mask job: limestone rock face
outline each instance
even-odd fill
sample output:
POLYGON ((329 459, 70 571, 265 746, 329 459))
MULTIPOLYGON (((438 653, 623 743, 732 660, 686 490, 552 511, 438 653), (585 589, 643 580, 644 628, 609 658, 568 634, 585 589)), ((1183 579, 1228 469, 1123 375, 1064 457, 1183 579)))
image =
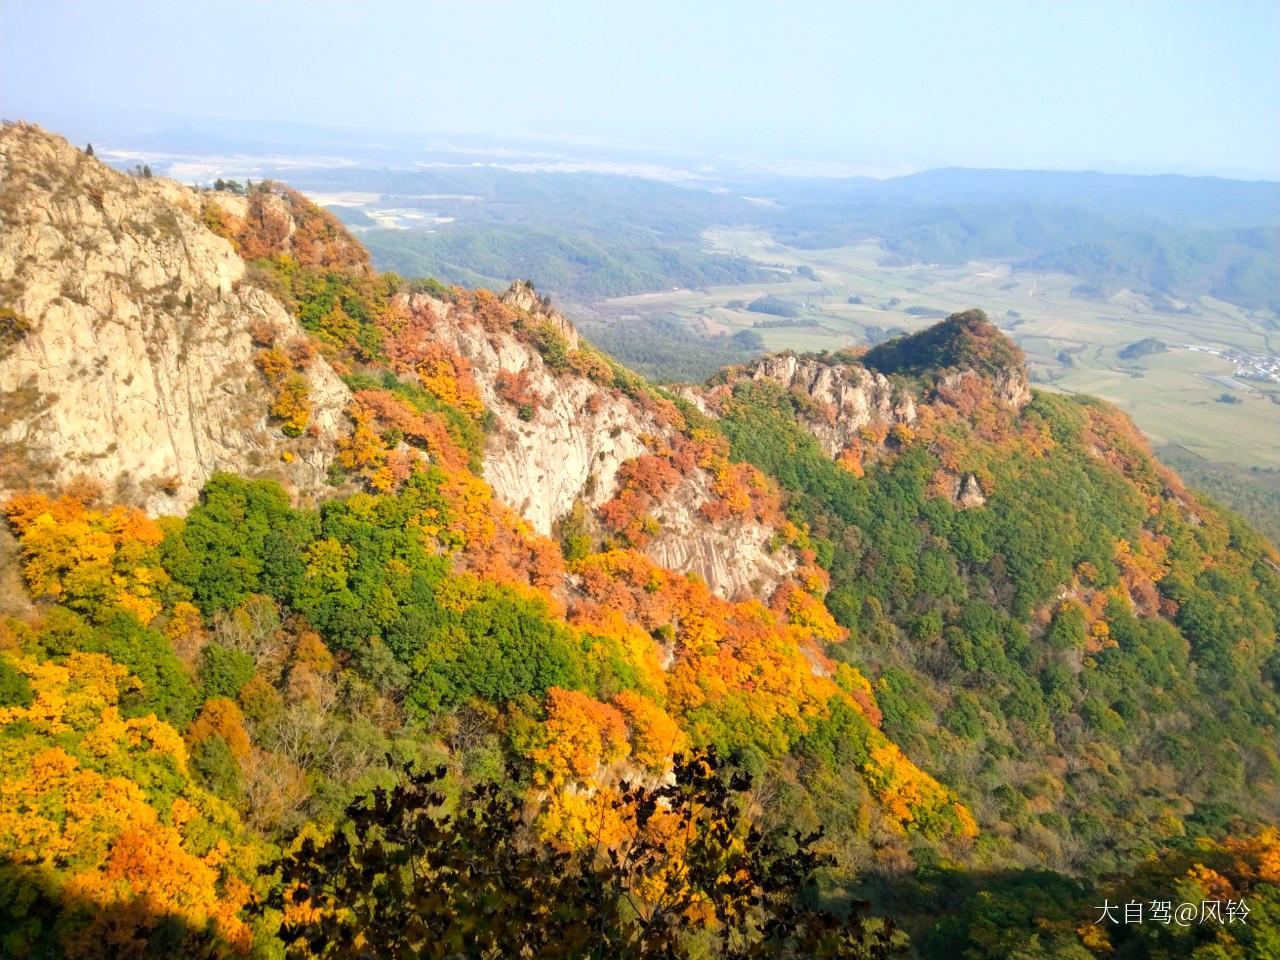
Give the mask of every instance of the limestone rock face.
POLYGON ((972 473, 967 473, 958 483, 954 501, 962 508, 968 508, 982 506, 987 502, 978 478, 972 473))
MULTIPOLYGON (((409 306, 415 315, 430 311, 430 336, 467 360, 483 400, 495 419, 485 450, 484 476, 498 496, 520 513, 538 532, 548 534, 579 500, 593 510, 610 500, 618 490, 617 473, 623 463, 650 452, 652 442, 670 436, 671 428, 616 389, 608 389, 572 371, 551 371, 537 349, 506 327, 481 324, 472 314, 421 293, 411 298, 409 306), (527 389, 540 398, 535 410, 526 420, 499 388, 499 376, 524 374, 527 389)), ((697 511, 713 495, 710 477, 699 467, 651 510, 661 529, 646 550, 657 562, 679 572, 698 572, 716 592, 726 597, 747 593, 767 597, 796 565, 796 558, 788 549, 770 550, 776 530, 758 523, 733 520, 712 522, 697 511)), ((573 348, 580 342, 576 329, 525 284, 516 283, 501 300, 536 321, 550 322, 573 348)))
POLYGON ((12 312, 19 329, 0 344, 0 492, 34 486, 54 490, 80 475, 101 481, 113 498, 159 513, 182 511, 193 502, 203 482, 217 469, 274 478, 304 498, 322 491, 348 392, 333 370, 318 358, 307 371, 313 414, 305 435, 288 441, 270 421, 271 390, 255 366, 251 329, 272 329, 285 339, 303 332, 272 296, 243 282, 245 265, 229 244, 201 223, 201 194, 172 181, 129 177, 110 169, 64 141, 28 124, 9 124, 0 131, 0 307, 12 312))
MULTIPOLYGON (((243 257, 289 254, 346 269, 368 269, 365 252, 290 190, 249 195, 198 192, 167 180, 125 176, 33 126, 13 124, 0 131, 0 423, 0 494, 32 486, 55 491, 84 476, 103 483, 110 500, 138 504, 153 513, 184 512, 215 470, 275 478, 304 502, 332 492, 326 480, 351 396, 333 369, 317 356, 305 370, 312 417, 302 436, 289 440, 270 416, 274 392, 254 362, 267 330, 278 344, 306 335, 275 298, 249 281, 243 257)), ((614 497, 622 464, 678 442, 672 411, 646 394, 614 387, 609 365, 595 357, 604 374, 549 367, 538 344, 548 336, 569 353, 582 346, 576 328, 525 282, 504 293, 500 309, 474 309, 421 294, 403 297, 423 336, 467 361, 481 398, 493 416, 482 472, 493 489, 538 531, 547 534, 580 502, 594 510, 614 497), (515 401, 513 377, 537 403, 515 401)), ((653 558, 675 570, 700 574, 718 594, 769 596, 798 563, 790 548, 776 548, 777 531, 764 522, 700 510, 717 495, 708 469, 695 465, 648 512, 659 527, 647 546, 653 558)))
POLYGON ((1019 411, 1033 400, 1033 396, 1028 378, 1024 369, 1010 369, 1002 370, 994 379, 997 395, 1005 404, 1019 411))
MULTIPOLYGON (((1029 381, 1023 369, 1005 368, 985 377, 991 384, 994 395, 998 401, 1018 412, 1032 400, 1032 393, 1029 381)), ((939 388, 954 388, 967 378, 976 378, 984 376, 973 370, 951 371, 940 377, 937 384, 939 388)))
POLYGON ((698 511, 699 506, 712 496, 705 472, 697 471, 667 496, 655 512, 661 531, 645 551, 660 565, 674 570, 698 572, 720 595, 732 598, 748 596, 767 597, 797 568, 796 556, 789 550, 770 550, 769 542, 776 531, 759 523, 734 520, 712 526, 698 511))
POLYGON ((764 357, 752 366, 750 376, 755 381, 769 380, 807 397, 814 405, 812 411, 802 419, 830 456, 835 456, 855 439, 862 428, 874 423, 894 424, 915 422, 916 416, 915 400, 907 393, 899 393, 884 375, 859 366, 847 364, 829 364, 788 353, 764 357))
POLYGON ((616 473, 621 463, 647 452, 640 436, 663 430, 656 420, 619 397, 607 393, 585 377, 551 372, 537 350, 509 329, 488 327, 453 305, 419 293, 409 300, 415 315, 428 310, 433 316, 429 335, 468 361, 485 405, 496 417, 485 452, 484 477, 498 496, 517 511, 540 533, 549 534, 556 520, 570 512, 579 497, 591 508, 608 500, 616 488, 616 473), (530 391, 540 397, 539 407, 528 421, 521 419, 518 408, 499 393, 498 382, 500 373, 518 374, 524 371, 530 391))

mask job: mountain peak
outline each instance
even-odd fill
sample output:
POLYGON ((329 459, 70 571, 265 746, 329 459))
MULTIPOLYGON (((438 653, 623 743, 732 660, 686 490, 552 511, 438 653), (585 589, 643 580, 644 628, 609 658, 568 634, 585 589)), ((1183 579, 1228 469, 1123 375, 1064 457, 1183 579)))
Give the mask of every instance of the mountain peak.
POLYGON ((912 376, 945 369, 968 369, 984 375, 991 376, 1017 371, 1025 377, 1025 357, 1021 350, 993 324, 981 309, 972 309, 950 315, 944 320, 922 331, 887 341, 871 349, 861 360, 864 365, 887 375, 896 373, 912 376))
POLYGON ((861 364, 882 374, 915 377, 933 375, 939 387, 952 387, 966 377, 976 375, 991 382, 997 398, 1009 406, 1019 409, 1032 400, 1024 355, 1021 349, 999 330, 979 308, 956 313, 927 329, 879 344, 861 357, 861 364))

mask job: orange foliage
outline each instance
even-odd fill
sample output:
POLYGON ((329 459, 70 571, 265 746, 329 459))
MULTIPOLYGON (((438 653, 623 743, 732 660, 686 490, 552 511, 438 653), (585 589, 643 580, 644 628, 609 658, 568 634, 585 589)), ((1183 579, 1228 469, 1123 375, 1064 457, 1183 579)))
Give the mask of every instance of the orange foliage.
POLYGON ((805 641, 815 645, 820 649, 829 644, 842 642, 848 637, 848 631, 836 623, 820 599, 804 589, 796 581, 786 581, 775 593, 771 605, 774 610, 785 614, 787 621, 801 632, 805 641))
POLYGON ((466 469, 469 461, 467 453, 453 440, 443 416, 433 411, 419 412, 407 402, 389 391, 375 390, 362 390, 355 394, 354 403, 364 408, 382 432, 397 430, 406 442, 425 451, 433 461, 449 469, 466 469))
POLYGON ((898 445, 903 446, 910 444, 915 438, 915 434, 911 427, 903 423, 897 423, 892 428, 889 435, 892 440, 898 445))
POLYGON ((286 352, 278 347, 260 349, 255 356, 255 363, 269 382, 274 385, 280 382, 291 367, 290 360, 286 352))
POLYGON ((668 631, 674 642, 674 661, 667 674, 668 702, 679 715, 703 706, 729 706, 747 711, 756 726, 752 733, 786 743, 786 725, 804 715, 821 714, 821 702, 838 691, 831 682, 814 674, 796 639, 815 644, 805 627, 790 628, 759 602, 731 603, 715 596, 699 579, 674 576, 635 551, 613 551, 584 559, 576 567, 586 599, 575 606, 574 621, 598 629, 604 626, 601 608, 615 609, 650 631, 668 631))
POLYGON ((514 328, 519 318, 514 310, 501 302, 493 292, 486 289, 464 290, 458 289, 457 294, 457 305, 460 309, 468 312, 485 328, 491 330, 509 330, 514 328))
MULTIPOLYGON (((826 586, 826 576, 815 566, 802 567, 795 580, 776 591, 771 609, 754 600, 734 603, 717 598, 698 578, 676 576, 634 550, 615 550, 592 555, 574 564, 581 593, 571 608, 570 622, 593 633, 617 635, 630 623, 669 643, 664 697, 667 714, 692 743, 752 741, 780 753, 816 720, 827 715, 829 702, 842 699, 877 727, 882 719, 868 680, 852 667, 832 664, 822 650, 845 635, 816 597, 826 586)), ((865 772, 874 794, 892 822, 901 826, 916 822, 933 832, 967 836, 977 831, 969 812, 943 787, 901 755, 877 730, 872 744, 881 750, 865 772)), ((632 733, 632 758, 645 765, 655 752, 632 733)), ((614 701, 630 720, 636 706, 621 695, 614 701)), ((562 809, 559 824, 570 822, 562 809)))
MULTIPOLYGON (((614 378, 614 371, 605 360, 596 354, 581 350, 572 350, 568 356, 568 362, 571 370, 577 374, 588 379, 601 386, 612 386, 614 378)), ((592 394, 587 403, 599 400, 599 394, 592 394)))
POLYGON ((170 916, 182 917, 196 930, 212 923, 235 954, 247 954, 252 944, 252 930, 237 916, 249 897, 249 886, 242 880, 230 876, 220 882, 218 867, 188 853, 176 831, 147 822, 120 831, 99 869, 88 869, 72 877, 63 888, 67 899, 92 903, 98 910, 96 918, 70 936, 67 950, 71 956, 145 956, 149 932, 170 916))
POLYGON ((627 722, 631 755, 635 762, 654 772, 666 771, 674 754, 681 752, 687 748, 687 739, 677 722, 660 706, 649 698, 632 691, 624 691, 616 696, 613 701, 614 705, 621 710, 627 722))
POLYGON ((484 413, 483 404, 476 387, 469 362, 437 341, 429 340, 419 343, 414 360, 414 367, 421 385, 429 392, 443 402, 477 418, 484 413))
POLYGON ((891 822, 903 830, 913 825, 936 830, 930 821, 940 816, 954 818, 956 822, 955 832, 962 837, 975 837, 978 832, 976 824, 968 810, 952 798, 946 788, 910 762, 896 745, 886 740, 873 749, 864 769, 868 784, 891 822))
POLYGON ((319 634, 311 630, 302 630, 295 641, 288 667, 287 690, 290 700, 318 702, 327 691, 330 675, 335 671, 336 661, 319 634))
POLYGON ((656 500, 670 492, 680 480, 680 474, 668 458, 651 455, 643 455, 623 463, 617 474, 618 490, 610 501, 599 508, 599 515, 604 526, 633 546, 644 546, 657 528, 647 512, 656 500))
POLYGON ((264 180, 249 193, 246 214, 243 219, 232 216, 216 200, 217 194, 210 194, 203 207, 202 215, 207 226, 230 241, 243 258, 248 261, 285 255, 290 256, 306 267, 344 268, 363 273, 369 271, 368 254, 348 233, 335 217, 292 189, 264 180))
POLYGON ((547 695, 547 718, 543 726, 544 744, 532 750, 532 758, 539 764, 541 781, 554 787, 573 781, 591 780, 602 767, 624 759, 630 751, 626 720, 618 709, 575 691, 552 688, 547 695))
POLYGON ((291 339, 285 347, 290 365, 296 370, 300 372, 306 371, 314 359, 316 352, 316 348, 313 342, 305 337, 299 336, 291 339))
POLYGON ((863 463, 863 453, 861 441, 855 438, 841 452, 836 460, 837 464, 857 477, 862 478, 865 474, 863 463))
POLYGON ((784 526, 779 491, 759 470, 748 464, 731 462, 728 455, 728 442, 724 437, 706 430, 695 430, 689 438, 677 433, 669 444, 661 445, 648 438, 656 452, 638 457, 622 465, 618 472, 618 492, 597 511, 605 528, 620 536, 627 545, 642 549, 659 527, 647 512, 684 478, 699 469, 709 472, 714 496, 699 506, 700 514, 710 522, 717 523, 733 518, 752 519, 762 524, 780 528, 784 526))
POLYGON ((357 395, 346 411, 353 424, 352 432, 337 439, 337 464, 362 478, 372 490, 382 493, 391 492, 397 489, 410 474, 412 466, 401 458, 397 458, 375 428, 375 414, 357 395))
POLYGON ((1157 585, 1169 571, 1169 564, 1167 559, 1169 538, 1143 529, 1136 546, 1123 539, 1116 541, 1116 560, 1122 571, 1122 580, 1135 608, 1143 616, 1154 616, 1160 611, 1161 601, 1157 585))
POLYGON ((239 707, 234 701, 223 698, 212 698, 204 704, 199 714, 187 729, 185 740, 188 744, 194 746, 214 736, 219 736, 226 742, 233 756, 242 761, 249 756, 251 747, 249 737, 244 725, 244 716, 239 707))
POLYGON ((521 419, 530 420, 540 407, 543 397, 531 386, 528 370, 522 369, 515 373, 505 370, 499 372, 495 381, 495 390, 500 398, 517 408, 521 419))

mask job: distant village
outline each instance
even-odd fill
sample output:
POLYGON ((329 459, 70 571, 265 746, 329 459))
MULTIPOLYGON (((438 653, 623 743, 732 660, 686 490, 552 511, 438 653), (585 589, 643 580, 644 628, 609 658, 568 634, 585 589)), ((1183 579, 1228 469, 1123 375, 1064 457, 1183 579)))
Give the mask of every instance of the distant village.
POLYGON ((1220 357, 1235 364, 1235 376, 1244 379, 1275 383, 1280 383, 1280 356, 1253 354, 1231 349, 1226 350, 1196 345, 1187 345, 1187 349, 1220 357))

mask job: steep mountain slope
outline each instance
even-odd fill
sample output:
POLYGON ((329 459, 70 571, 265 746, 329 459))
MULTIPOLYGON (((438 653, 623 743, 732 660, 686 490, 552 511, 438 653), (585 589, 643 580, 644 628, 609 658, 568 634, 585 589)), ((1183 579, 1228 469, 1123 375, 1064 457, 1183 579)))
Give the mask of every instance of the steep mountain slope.
MULTIPOLYGON (((463 851, 480 876, 496 872, 487 856, 514 856, 522 902, 540 903, 539 871, 576 851, 611 875, 642 826, 664 857, 618 881, 634 915, 657 917, 668 894, 692 894, 663 955, 700 956, 728 926, 754 949, 781 935, 776 955, 805 954, 795 926, 816 901, 850 909, 862 897, 900 917, 926 957, 1179 956, 1157 938, 1090 925, 1093 899, 1163 877, 1183 896, 1247 897, 1260 908, 1249 931, 1204 927, 1183 939, 1264 957, 1280 898, 1280 765, 1274 736, 1280 721, 1280 556, 1245 525, 1190 496, 1118 412, 1091 401, 1030 392, 1019 352, 975 310, 868 352, 769 357, 671 397, 598 352, 525 283, 498 296, 378 273, 336 222, 284 186, 202 192, 110 173, 35 127, 5 130, 5 192, 32 242, 55 228, 31 211, 55 210, 56 233, 92 260, 90 237, 120 229, 124 263, 170 265, 178 278, 239 276, 233 313, 191 297, 195 319, 104 272, 94 274, 115 298, 76 312, 40 291, 79 272, 20 258, 0 296, 16 336, 4 364, 30 363, 60 337, 119 323, 150 336, 177 376, 199 373, 181 331, 208 325, 228 346, 203 355, 210 383, 239 376, 255 401, 252 440, 189 463, 187 485, 157 494, 113 479, 135 461, 107 459, 102 471, 39 470, 35 459, 73 458, 86 430, 94 451, 141 450, 140 425, 93 408, 21 420, 24 461, 1 505, 17 549, 4 551, 30 598, 0 628, 0 951, 21 955, 277 955, 358 954, 365 946, 299 932, 337 929, 356 915, 346 897, 413 907, 399 876, 364 858, 402 852, 403 833, 356 854, 343 823, 395 815, 407 795, 382 789, 430 768, 443 810, 460 794, 508 804, 520 837, 463 851), (698 805, 676 755, 710 756, 706 809, 735 808, 685 834, 631 784, 666 785, 698 805), (783 872, 780 931, 708 908, 732 879, 758 907, 768 864, 710 857, 723 850, 766 851, 783 872), (103 203, 172 204, 181 243, 102 219, 88 191, 102 184, 103 203), (323 850, 322 873, 368 888, 301 888, 280 871, 323 850), (216 252, 222 273, 195 272, 183 249, 216 252), (551 850, 536 869, 518 851, 551 850)), ((454 953, 491 922, 494 901, 450 881, 433 889, 454 953)), ((817 955, 885 957, 902 938, 880 922, 849 925, 817 955)), ((134 371, 109 359, 87 374, 60 364, 41 374, 69 390, 124 391, 134 371)), ((212 389, 175 383, 166 424, 207 436, 199 408, 212 389)), ((446 847, 459 836, 447 822, 417 823, 446 847)), ((543 915, 584 937, 561 903, 543 915)), ((463 810, 455 829, 487 829, 463 810)))
POLYGON ((105 484, 115 498, 161 512, 180 510, 192 504, 201 485, 216 469, 271 476, 310 496, 322 489, 348 392, 324 362, 294 375, 310 409, 288 439, 272 426, 273 389, 255 365, 256 337, 270 336, 286 343, 302 331, 276 300, 244 281, 245 263, 201 222, 201 200, 196 193, 173 182, 121 175, 31 125, 8 124, 0 132, 0 288, 6 328, 0 354, 0 489, 15 490, 39 479, 57 487, 82 476, 105 484))
MULTIPOLYGON (((503 298, 372 273, 348 237, 296 193, 264 183, 246 197, 119 178, 32 127, 8 132, 9 189, 21 198, 41 190, 44 164, 68 174, 62 190, 176 198, 183 241, 215 250, 242 284, 233 305, 269 304, 217 330, 249 345, 232 349, 272 412, 263 442, 287 465, 290 435, 314 415, 315 372, 340 378, 341 429, 309 438, 331 450, 332 495, 315 509, 270 481, 213 472, 187 516, 154 520, 94 480, 25 469, 4 508, 34 610, 0 628, 0 749, 16 814, 0 820, 9 952, 57 948, 91 956, 102 943, 137 946, 170 936, 177 952, 262 950, 280 924, 234 869, 263 840, 284 840, 312 820, 327 830, 350 797, 392 777, 387 758, 448 758, 458 777, 488 779, 513 771, 505 788, 527 798, 541 842, 580 846, 626 798, 625 779, 662 780, 677 753, 696 746, 729 757, 778 757, 825 725, 842 731, 841 765, 864 793, 864 815, 889 837, 914 832, 960 850, 973 840, 970 813, 879 732, 880 715, 865 679, 823 652, 841 633, 820 603, 826 583, 800 530, 781 519, 777 489, 754 468, 729 461, 727 441, 696 415, 582 343, 564 319, 520 285, 503 298), (163 742, 172 790, 146 793, 132 813, 102 820, 92 802, 53 805, 51 774, 84 781, 113 739, 135 735, 163 742), (71 668, 114 678, 76 709, 74 744, 52 706, 87 685, 71 668), (180 827, 159 857, 141 851, 135 829, 154 816, 180 827), (203 899, 167 876, 189 863, 203 899), (688 573, 663 568, 643 552, 676 554, 688 573), (114 918, 103 938, 83 919, 106 911, 114 918), (485 474, 529 516, 528 522, 496 496, 485 474), (32 845, 31 823, 57 842, 32 845), (560 545, 538 532, 558 526, 560 545)), ((45 274, 33 263, 14 273, 4 306, 38 315, 16 346, 33 357, 58 313, 38 297, 45 274)), ((163 342, 156 352, 186 362, 179 328, 141 293, 117 310, 163 342)), ((99 229, 91 202, 56 208, 68 237, 99 229)), ((136 431, 137 424, 83 412, 110 450, 113 430, 136 431)), ((151 777, 140 755, 112 760, 123 779, 151 777)), ((50 456, 71 449, 32 427, 25 440, 50 456)), ((127 385, 132 371, 108 365, 97 377, 108 391, 127 385)), ((141 263, 172 252, 166 242, 136 251, 141 263)), ((118 321, 75 312, 73 329, 118 321)), ((251 474, 245 463, 207 460, 190 475, 219 465, 251 474)), ((49 372, 76 385, 76 371, 58 366, 49 372)))
POLYGON ((1070 869, 1120 863, 1158 838, 1220 828, 1240 817, 1272 821, 1280 814, 1280 766, 1274 734, 1280 721, 1280 657, 1276 643, 1280 596, 1280 555, 1262 538, 1188 494, 1172 472, 1158 464, 1127 418, 1103 404, 1028 391, 1018 351, 975 310, 865 353, 774 358, 725 374, 703 391, 707 411, 720 417, 734 450, 783 483, 794 522, 807 525, 832 585, 826 604, 851 637, 832 651, 870 675, 888 729, 928 768, 968 799, 989 835, 1003 838, 987 851, 1002 861, 1070 869), (832 383, 868 383, 855 401, 842 400, 848 420, 834 414, 832 383), (832 423, 861 424, 837 433, 832 423))
POLYGON ((406 304, 421 337, 434 341, 465 361, 484 405, 494 416, 484 454, 484 476, 499 497, 512 506, 541 534, 548 534, 580 504, 600 518, 593 526, 649 553, 659 563, 674 570, 698 572, 718 594, 768 596, 797 565, 793 551, 769 545, 778 536, 776 506, 752 495, 752 483, 739 477, 707 436, 697 436, 688 418, 674 403, 581 342, 575 327, 524 284, 516 284, 496 303, 484 300, 460 305, 418 294, 406 304))

